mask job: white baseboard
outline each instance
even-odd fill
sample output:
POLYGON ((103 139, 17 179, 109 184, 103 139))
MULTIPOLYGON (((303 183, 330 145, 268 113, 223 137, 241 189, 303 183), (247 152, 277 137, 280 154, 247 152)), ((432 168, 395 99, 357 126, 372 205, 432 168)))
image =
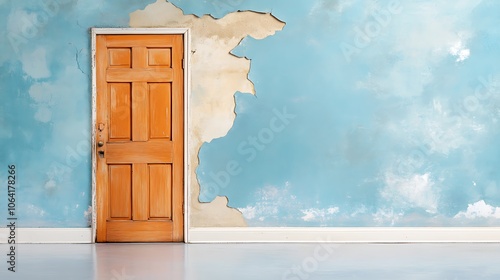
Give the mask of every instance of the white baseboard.
MULTIPOLYGON (((92 243, 92 228, 18 228, 16 231, 16 244, 21 243, 92 243)), ((7 228, 0 228, 0 244, 8 242, 8 237, 11 231, 7 228)))
POLYGON ((465 243, 480 242, 485 243, 492 242, 496 243, 500 242, 500 227, 433 228, 327 228, 240 228, 190 228, 187 243, 269 243, 319 243, 323 242, 340 243, 465 243))
MULTIPOLYGON (((187 243, 319 243, 323 242, 338 243, 471 243, 476 242, 489 243, 500 243, 500 227, 433 228, 305 228, 242 228, 190 228, 187 243)), ((92 228, 19 228, 16 232, 16 243, 92 243, 92 228)), ((0 228, 0 244, 7 243, 10 231, 6 228, 0 228)))

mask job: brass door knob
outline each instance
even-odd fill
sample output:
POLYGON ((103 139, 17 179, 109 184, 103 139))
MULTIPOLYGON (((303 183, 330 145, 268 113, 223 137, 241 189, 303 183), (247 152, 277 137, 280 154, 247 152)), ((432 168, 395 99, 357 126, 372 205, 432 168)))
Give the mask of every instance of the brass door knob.
POLYGON ((103 141, 99 141, 98 143, 98 147, 103 147, 104 146, 104 142, 103 141))

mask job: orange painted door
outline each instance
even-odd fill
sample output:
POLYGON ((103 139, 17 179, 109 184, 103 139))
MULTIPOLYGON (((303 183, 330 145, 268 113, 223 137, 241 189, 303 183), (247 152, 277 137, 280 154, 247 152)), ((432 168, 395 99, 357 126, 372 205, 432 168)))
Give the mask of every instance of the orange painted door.
POLYGON ((183 97, 183 35, 96 35, 96 79, 97 83, 96 138, 97 162, 96 179, 97 227, 97 242, 170 242, 183 241, 183 204, 184 198, 183 175, 184 134, 183 129, 184 104, 183 97))

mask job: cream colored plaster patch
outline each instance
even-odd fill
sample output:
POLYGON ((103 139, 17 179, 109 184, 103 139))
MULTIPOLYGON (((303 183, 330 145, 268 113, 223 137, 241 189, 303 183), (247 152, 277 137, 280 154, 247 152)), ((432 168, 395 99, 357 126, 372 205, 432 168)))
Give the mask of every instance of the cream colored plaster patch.
POLYGON ((195 170, 198 165, 198 153, 202 144, 225 135, 232 126, 235 117, 234 110, 234 95, 237 91, 255 94, 254 87, 248 76, 250 69, 250 60, 237 57, 229 53, 248 35, 256 39, 263 39, 282 29, 286 25, 270 14, 247 11, 231 13, 220 19, 215 19, 208 15, 197 17, 193 15, 184 15, 181 9, 164 0, 159 0, 143 9, 130 13, 130 27, 150 27, 191 28, 191 55, 190 60, 191 86, 189 116, 189 171, 191 176, 190 189, 191 198, 190 221, 190 227, 235 226, 247 226, 244 218, 238 210, 227 207, 227 197, 217 197, 212 203, 202 203, 198 202, 199 184, 196 178, 195 170))

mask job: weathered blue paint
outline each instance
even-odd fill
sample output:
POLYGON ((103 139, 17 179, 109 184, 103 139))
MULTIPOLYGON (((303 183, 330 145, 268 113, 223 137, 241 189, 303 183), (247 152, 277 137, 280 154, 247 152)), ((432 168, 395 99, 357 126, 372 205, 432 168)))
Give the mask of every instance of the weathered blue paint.
MULTIPOLYGON (((500 3, 493 1, 460 1, 456 6, 444 1, 317 1, 286 2, 278 1, 245 1, 234 8, 242 10, 259 8, 265 11, 271 11, 287 24, 283 31, 263 41, 247 39, 233 53, 253 59, 250 78, 255 84, 257 96, 236 93, 236 120, 230 132, 224 137, 205 144, 200 151, 200 165, 197 172, 201 187, 200 201, 211 201, 216 195, 229 197, 229 205, 240 209, 251 226, 475 226, 500 225, 499 127, 500 76, 498 47, 500 42, 498 28, 500 3), (291 118, 272 126, 273 119, 286 111, 291 118)), ((201 13, 200 7, 178 2, 187 11, 201 13)), ((208 4, 221 1, 205 1, 211 12, 218 11, 208 4)))
MULTIPOLYGON (((498 12, 500 3, 485 0, 437 1, 386 1, 268 0, 172 0, 187 14, 213 14, 216 18, 240 9, 269 12, 287 23, 285 29, 264 40, 245 39, 233 54, 252 58, 250 78, 255 84, 257 96, 235 93, 237 119, 227 136, 205 144, 200 151, 200 165, 197 171, 202 190, 200 201, 208 202, 218 195, 228 196, 230 206, 240 208, 250 225, 281 226, 424 226, 500 225, 499 155, 499 71, 498 66, 500 41, 498 12)), ((0 0, 0 86, 0 180, 5 183, 7 164, 16 164, 18 172, 18 225, 26 227, 87 227, 91 193, 90 128, 91 113, 89 27, 127 27, 130 13, 155 1, 45 0, 10 1, 0 0)), ((0 219, 6 220, 7 211, 0 211, 0 219)), ((0 201, 0 208, 6 209, 6 199, 0 201)))
POLYGON ((91 120, 90 38, 89 27, 127 27, 130 12, 143 7, 153 1, 103 1, 49 0, 9 1, 1 0, 0 5, 0 83, 2 91, 0 95, 0 167, 2 187, 0 219, 7 220, 6 173, 8 164, 15 164, 17 168, 17 207, 18 227, 89 227, 89 211, 91 192, 90 124, 91 120))

